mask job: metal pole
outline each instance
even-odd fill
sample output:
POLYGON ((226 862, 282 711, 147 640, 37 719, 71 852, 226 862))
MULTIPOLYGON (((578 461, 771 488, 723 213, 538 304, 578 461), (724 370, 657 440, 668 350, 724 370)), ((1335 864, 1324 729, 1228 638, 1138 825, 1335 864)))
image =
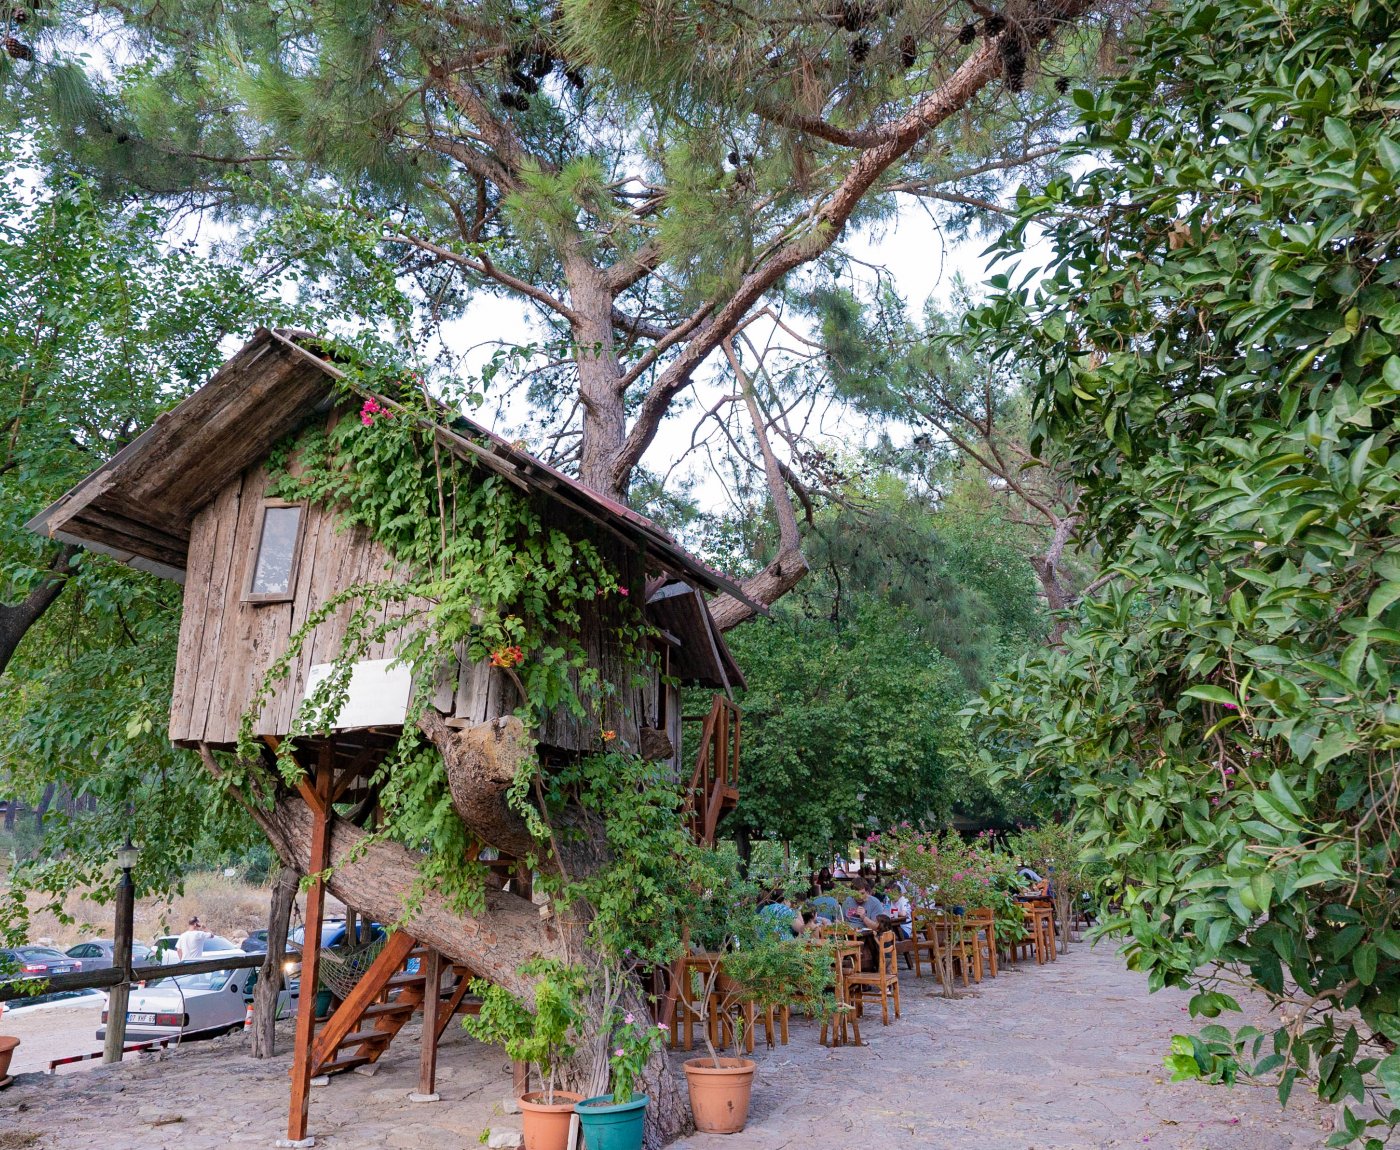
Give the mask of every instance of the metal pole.
POLYGON ((122 972, 122 981, 113 986, 109 993, 103 1060, 106 1064, 120 1062, 125 1044, 128 1000, 132 974, 132 946, 134 930, 134 888, 130 867, 124 867, 117 891, 113 957, 113 966, 122 972))

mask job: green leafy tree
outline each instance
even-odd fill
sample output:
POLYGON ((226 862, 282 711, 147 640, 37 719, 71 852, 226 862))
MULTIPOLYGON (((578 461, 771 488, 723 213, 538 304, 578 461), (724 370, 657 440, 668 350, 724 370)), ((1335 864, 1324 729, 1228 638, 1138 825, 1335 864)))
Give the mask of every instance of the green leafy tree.
POLYGON ((239 274, 212 265, 188 245, 166 243, 167 214, 144 206, 112 207, 84 179, 37 179, 7 139, 0 144, 0 381, 5 424, 0 452, 0 786, 5 796, 38 805, 57 791, 75 801, 55 805, 46 820, 46 843, 12 871, 0 922, 9 937, 23 937, 33 894, 56 902, 75 887, 108 888, 112 851, 130 834, 144 847, 137 877, 144 890, 160 889, 178 880, 199 842, 212 851, 245 846, 256 832, 242 815, 217 804, 197 759, 171 748, 164 735, 181 596, 171 584, 26 530, 25 521, 140 432, 221 361, 220 340, 261 304, 257 290, 239 274))
POLYGON ((850 841, 857 831, 906 818, 947 817, 945 778, 963 751, 964 737, 956 717, 968 691, 955 666, 924 639, 912 614, 867 601, 842 625, 784 609, 735 633, 733 647, 749 678, 744 697, 743 801, 728 821, 728 829, 791 842, 796 850, 823 854, 850 841))
POLYGON ((1047 228, 1053 255, 1038 288, 1002 284, 971 330, 1005 358, 1021 357, 1039 380, 1037 429, 1080 484, 1084 529, 1111 559, 1112 581, 1087 603, 1063 651, 1028 661, 983 699, 980 726, 1022 753, 1016 770, 1050 777, 1076 797, 1086 844, 1109 864, 1123 913, 1108 923, 1152 985, 1198 986, 1192 1012, 1213 1017, 1234 1006, 1210 972, 1235 971, 1286 1011, 1273 1033, 1215 1025, 1175 1043, 1170 1063, 1179 1075, 1277 1077, 1283 1100, 1303 1075, 1341 1115, 1330 1145, 1381 1146, 1400 1119, 1400 839, 1394 670, 1400 635, 1400 566, 1395 559, 1400 382, 1400 140, 1391 110, 1400 98, 1400 14, 1392 3, 1224 1, 1175 4, 1152 20, 1133 71, 1102 93, 1078 92, 1085 174, 1024 200, 1024 225, 1047 228))

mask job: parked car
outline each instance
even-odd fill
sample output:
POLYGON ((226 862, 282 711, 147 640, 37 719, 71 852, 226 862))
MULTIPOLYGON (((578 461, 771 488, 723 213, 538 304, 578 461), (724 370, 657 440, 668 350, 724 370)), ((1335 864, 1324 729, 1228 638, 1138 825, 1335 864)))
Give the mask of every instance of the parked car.
POLYGON ((0 977, 41 978, 83 971, 83 963, 54 948, 31 945, 0 949, 0 977))
MULTIPOLYGON (((113 958, 115 945, 114 940, 100 939, 80 943, 69 948, 65 953, 70 958, 80 960, 84 970, 110 969, 114 964, 113 958)), ((135 966, 143 965, 151 960, 152 949, 142 943, 132 942, 132 961, 135 966)))
MULTIPOLYGON (((321 943, 322 950, 347 945, 347 925, 344 919, 328 919, 323 921, 321 943)), ((359 920, 356 933, 360 945, 387 938, 387 933, 379 923, 367 923, 359 920)), ((304 944, 305 926, 298 926, 289 935, 289 948, 299 952, 304 944)))
MULTIPOLYGON (((156 937, 151 957, 154 962, 163 965, 170 965, 179 961, 176 951, 179 935, 169 935, 156 937)), ((210 958, 219 957, 221 953, 233 953, 241 955, 244 953, 238 946, 223 936, 215 935, 205 941, 202 958, 210 958)))
MULTIPOLYGON (((257 979, 257 970, 235 970, 176 976, 160 979, 132 989, 128 1001, 126 1039, 137 1042, 172 1036, 185 1038, 208 1037, 238 1029, 243 1025, 247 1006, 257 979)), ((279 993, 277 1017, 282 1018, 294 1012, 297 998, 296 987, 279 993)), ((108 1015, 104 1008, 101 1027, 96 1032, 97 1039, 105 1040, 108 1015)))

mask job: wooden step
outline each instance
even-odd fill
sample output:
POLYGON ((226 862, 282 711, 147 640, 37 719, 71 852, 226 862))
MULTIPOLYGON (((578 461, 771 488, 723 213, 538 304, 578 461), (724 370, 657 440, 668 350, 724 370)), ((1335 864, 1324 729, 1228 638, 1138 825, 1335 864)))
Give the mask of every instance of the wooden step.
POLYGON ((391 1031, 372 1029, 358 1031, 347 1035, 337 1044, 337 1050, 358 1046, 389 1042, 394 1035, 391 1031))
POLYGON ((386 988, 392 988, 416 986, 422 986, 426 984, 426 973, 411 973, 403 972, 388 979, 385 984, 386 988))
POLYGON ((358 1066, 367 1064, 372 1061, 371 1057, 360 1055, 342 1056, 313 1068, 315 1075, 329 1075, 351 1070, 358 1066))
POLYGON ((399 1015, 409 1015, 417 1008, 413 1003, 395 1001, 391 1002, 374 1004, 364 1009, 361 1013, 361 1021, 385 1016, 399 1015))

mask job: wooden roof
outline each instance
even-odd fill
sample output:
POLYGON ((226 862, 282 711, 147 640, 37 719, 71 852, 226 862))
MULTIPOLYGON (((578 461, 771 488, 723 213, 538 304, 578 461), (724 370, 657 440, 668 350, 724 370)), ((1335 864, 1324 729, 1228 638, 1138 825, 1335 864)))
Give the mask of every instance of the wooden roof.
MULTIPOLYGON (((133 566, 183 583, 191 523, 198 510, 230 481, 266 455, 288 435, 331 408, 342 371, 313 350, 317 340, 307 332, 260 330, 201 388, 158 418, 151 427, 26 525, 37 533, 105 553, 133 566)), ((455 417, 452 428, 435 428, 443 446, 501 476, 525 491, 538 492, 645 551, 657 568, 710 593, 726 592, 749 602, 736 583, 686 552, 669 534, 637 512, 596 492, 470 420, 455 417)))

